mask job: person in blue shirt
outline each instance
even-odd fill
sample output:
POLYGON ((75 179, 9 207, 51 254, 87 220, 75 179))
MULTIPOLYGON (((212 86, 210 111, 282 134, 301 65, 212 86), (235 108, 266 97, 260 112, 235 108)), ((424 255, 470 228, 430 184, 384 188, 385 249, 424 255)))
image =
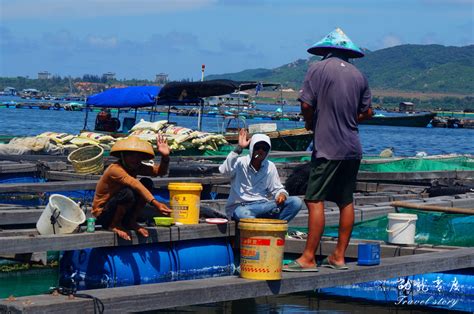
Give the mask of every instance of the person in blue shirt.
POLYGON ((231 176, 231 189, 226 206, 226 215, 237 221, 243 218, 267 218, 280 219, 289 221, 295 217, 302 207, 302 202, 300 198, 294 196, 290 197, 281 183, 275 164, 267 159, 269 153, 271 148, 271 142, 269 136, 262 134, 255 134, 249 141, 247 131, 242 128, 239 133, 238 145, 234 151, 230 152, 223 164, 219 168, 220 173, 231 176), (240 156, 244 148, 249 147, 249 154, 244 156, 240 156))

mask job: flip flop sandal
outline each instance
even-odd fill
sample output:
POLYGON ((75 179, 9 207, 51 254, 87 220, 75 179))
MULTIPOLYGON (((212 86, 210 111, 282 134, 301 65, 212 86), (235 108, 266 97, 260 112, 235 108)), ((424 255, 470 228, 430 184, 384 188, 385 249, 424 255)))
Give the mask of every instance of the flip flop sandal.
POLYGON ((287 233, 288 237, 296 239, 305 239, 307 238, 307 234, 303 232, 301 232, 297 230, 292 230, 287 233))
POLYGON ((345 264, 339 265, 334 264, 329 261, 328 257, 327 257, 323 259, 320 266, 330 268, 338 270, 346 270, 350 269, 345 264))
POLYGON ((318 270, 316 266, 307 268, 306 267, 302 267, 296 260, 288 264, 284 265, 282 270, 286 272, 318 272, 318 270))

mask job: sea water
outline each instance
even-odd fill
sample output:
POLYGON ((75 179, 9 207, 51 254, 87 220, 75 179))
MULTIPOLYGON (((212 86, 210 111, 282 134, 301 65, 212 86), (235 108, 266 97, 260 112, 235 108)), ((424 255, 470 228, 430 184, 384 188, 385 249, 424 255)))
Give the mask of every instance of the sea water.
MULTIPOLYGON (((359 131, 364 155, 378 155, 384 148, 393 147, 395 152, 395 156, 413 156, 418 152, 424 152, 429 155, 446 154, 474 154, 474 129, 422 128, 369 125, 359 125, 359 131)), ((46 110, 32 109, 0 108, 0 135, 19 136, 35 136, 47 131, 62 132, 77 135, 85 126, 89 131, 93 129, 97 112, 89 112, 86 126, 85 121, 86 113, 81 111, 46 110)), ((228 121, 218 115, 217 117, 202 117, 202 131, 219 132, 224 129, 228 121)), ((268 122, 277 124, 278 130, 304 127, 304 123, 300 121, 290 121, 246 119, 245 124, 263 123, 268 122)), ((169 120, 180 126, 196 129, 198 128, 198 116, 176 116, 172 115, 169 120)), ((149 122, 152 117, 148 112, 140 111, 137 115, 137 123, 141 118, 149 122)), ((259 109, 267 111, 274 111, 277 106, 273 105, 258 105, 259 109)), ((284 106, 284 112, 295 112, 299 110, 299 106, 284 106)), ((126 113, 120 113, 119 119, 134 116, 134 110, 126 113)), ((154 117, 154 121, 167 119, 167 115, 159 115, 154 117)))

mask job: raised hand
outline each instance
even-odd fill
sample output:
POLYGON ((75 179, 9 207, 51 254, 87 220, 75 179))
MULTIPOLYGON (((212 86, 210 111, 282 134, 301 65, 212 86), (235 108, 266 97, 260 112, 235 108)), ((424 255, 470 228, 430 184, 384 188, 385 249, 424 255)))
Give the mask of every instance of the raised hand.
POLYGON ((170 148, 169 148, 167 140, 165 136, 161 134, 157 134, 157 149, 159 153, 160 153, 162 157, 168 157, 170 154, 170 148))
POLYGON ((243 128, 239 130, 239 132, 238 145, 243 148, 247 148, 248 147, 250 143, 250 139, 246 138, 248 137, 248 133, 246 129, 244 128, 243 128))

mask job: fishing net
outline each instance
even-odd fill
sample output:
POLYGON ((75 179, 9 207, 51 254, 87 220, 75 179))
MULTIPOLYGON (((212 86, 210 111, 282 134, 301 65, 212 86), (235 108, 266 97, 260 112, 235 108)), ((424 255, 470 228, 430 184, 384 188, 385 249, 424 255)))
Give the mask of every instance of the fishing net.
POLYGON ((360 166, 360 171, 381 172, 403 172, 426 171, 433 171, 474 170, 474 158, 466 156, 455 156, 457 157, 441 158, 408 158, 392 161, 376 163, 362 163, 360 166))
MULTIPOLYGON (((471 229, 474 224, 474 215, 453 214, 404 209, 399 212, 404 213, 416 214, 418 218, 416 225, 415 243, 418 244, 444 245, 453 246, 474 247, 474 234, 471 229)), ((386 231, 388 224, 388 217, 382 217, 361 222, 354 224, 352 235, 352 239, 360 239, 388 241, 388 234, 386 231)), ((334 226, 326 226, 324 232, 324 236, 333 237, 338 237, 338 225, 334 226)), ((307 232, 306 228, 289 228, 292 230, 307 232)))

